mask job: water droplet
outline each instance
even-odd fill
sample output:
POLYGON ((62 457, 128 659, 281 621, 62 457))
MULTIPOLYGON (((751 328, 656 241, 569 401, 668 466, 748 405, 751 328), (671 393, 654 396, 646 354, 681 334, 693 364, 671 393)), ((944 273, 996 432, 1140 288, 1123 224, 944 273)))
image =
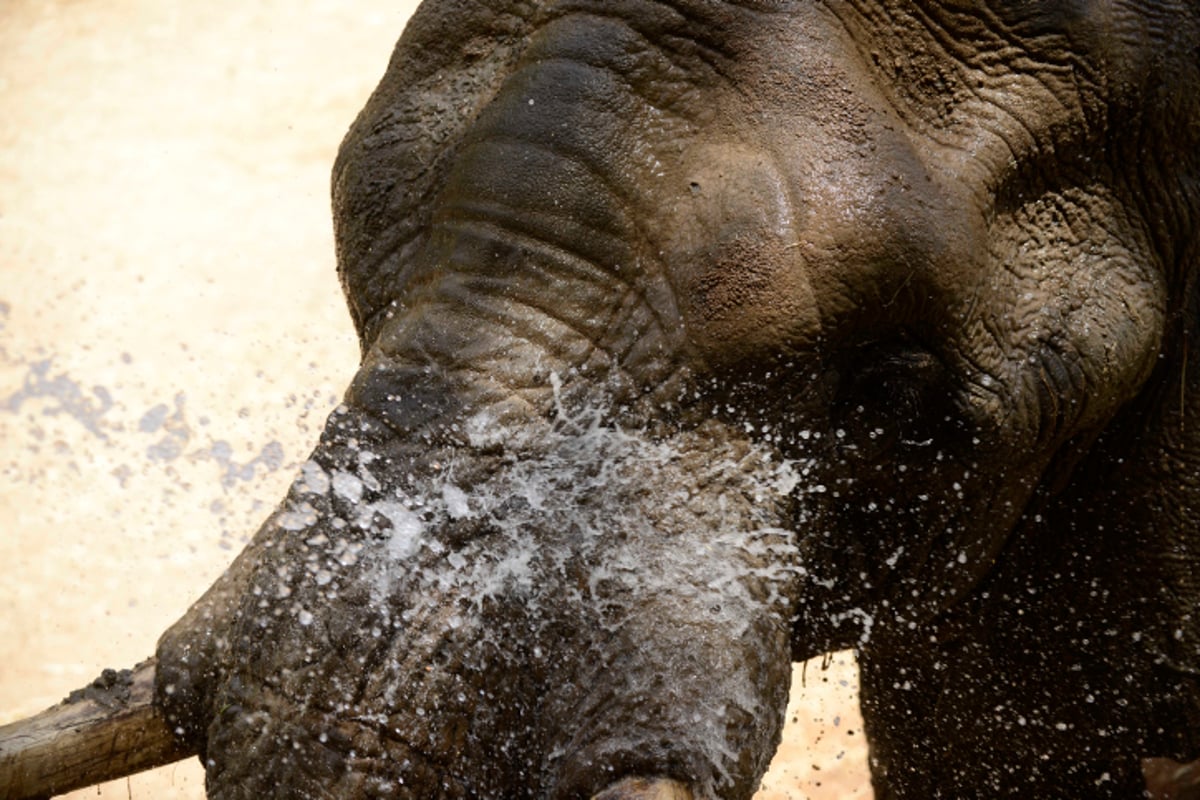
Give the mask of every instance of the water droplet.
POLYGON ((332 479, 332 486, 336 494, 352 504, 356 504, 361 500, 363 492, 363 482, 356 476, 343 471, 336 471, 332 479))

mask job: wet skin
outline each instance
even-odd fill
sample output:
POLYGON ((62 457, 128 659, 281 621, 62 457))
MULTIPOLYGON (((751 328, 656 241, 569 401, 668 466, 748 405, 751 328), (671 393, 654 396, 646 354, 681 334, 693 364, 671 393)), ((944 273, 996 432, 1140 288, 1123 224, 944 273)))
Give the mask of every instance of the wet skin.
POLYGON ((333 174, 340 272, 362 345, 363 365, 291 494, 226 576, 160 642, 159 704, 207 759, 210 796, 553 797, 587 797, 627 778, 670 777, 698 797, 749 797, 779 737, 790 660, 857 646, 877 796, 1139 796, 1142 757, 1200 757, 1200 534, 1199 374, 1185 367, 1197 325, 1195 292, 1200 11, 1184 4, 824 2, 576 2, 426 2, 411 22, 380 85, 345 141, 333 174))

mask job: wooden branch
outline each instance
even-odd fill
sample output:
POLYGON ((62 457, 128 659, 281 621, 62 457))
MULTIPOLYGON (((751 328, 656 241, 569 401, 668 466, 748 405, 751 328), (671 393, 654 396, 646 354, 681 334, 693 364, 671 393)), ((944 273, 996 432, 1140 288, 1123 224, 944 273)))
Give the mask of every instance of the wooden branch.
POLYGON ((35 800, 85 787, 177 761, 196 753, 179 742, 152 703, 156 662, 152 658, 131 670, 107 670, 91 685, 73 693, 61 703, 33 717, 0 727, 0 800, 35 800))

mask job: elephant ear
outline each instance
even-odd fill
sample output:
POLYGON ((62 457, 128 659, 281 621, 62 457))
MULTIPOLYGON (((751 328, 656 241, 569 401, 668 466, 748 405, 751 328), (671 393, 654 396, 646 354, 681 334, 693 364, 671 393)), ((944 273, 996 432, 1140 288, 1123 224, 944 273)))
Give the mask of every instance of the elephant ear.
POLYGON ((421 4, 398 42, 384 77, 345 137, 334 166, 332 187, 339 274, 363 353, 369 348, 386 313, 410 278, 405 269, 427 238, 433 198, 439 193, 468 126, 491 99, 523 49, 537 4, 517 1, 445 0, 421 4))

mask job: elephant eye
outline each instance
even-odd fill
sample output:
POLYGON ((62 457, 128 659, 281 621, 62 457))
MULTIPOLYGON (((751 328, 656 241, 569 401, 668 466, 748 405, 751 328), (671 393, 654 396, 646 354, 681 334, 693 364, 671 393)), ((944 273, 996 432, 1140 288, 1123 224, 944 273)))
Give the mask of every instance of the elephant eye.
POLYGON ((836 406, 842 422, 851 427, 862 427, 867 435, 887 432, 905 439, 926 439, 933 435, 933 429, 943 424, 951 412, 945 402, 951 393, 946 385, 948 377, 944 364, 934 353, 906 335, 902 334, 887 339, 864 342, 850 348, 840 369, 842 376, 836 406))

